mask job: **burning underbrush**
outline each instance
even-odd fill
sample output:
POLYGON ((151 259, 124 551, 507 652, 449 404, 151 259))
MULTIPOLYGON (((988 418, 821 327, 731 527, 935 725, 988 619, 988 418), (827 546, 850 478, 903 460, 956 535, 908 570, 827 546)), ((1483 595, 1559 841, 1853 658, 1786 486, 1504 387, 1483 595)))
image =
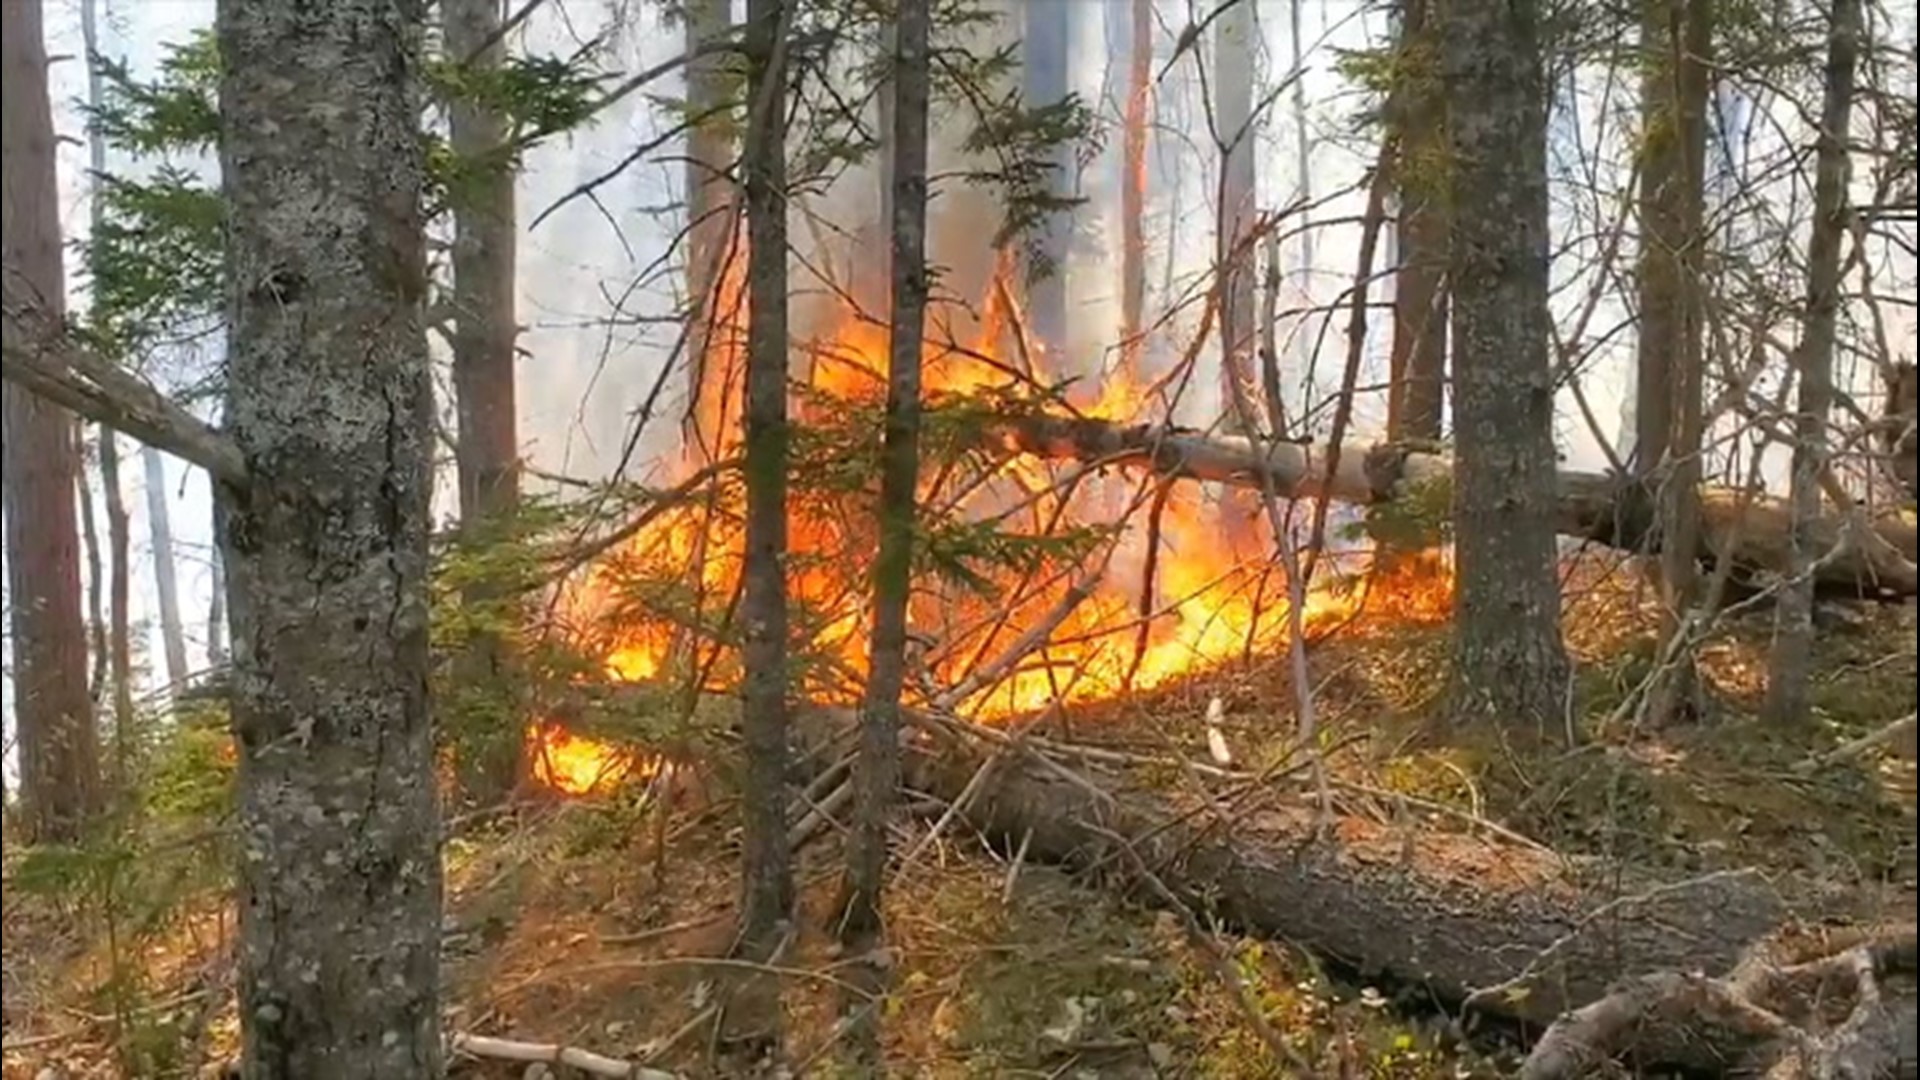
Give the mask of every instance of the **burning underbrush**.
MULTIPOLYGON (((1065 380, 1050 379, 1034 348, 1014 349, 1020 363, 996 361, 984 347, 1010 334, 1005 302, 989 310, 975 346, 930 336, 924 360, 928 388, 909 670, 908 700, 986 722, 1143 693, 1215 667, 1283 652, 1297 621, 1310 642, 1344 629, 1443 622, 1451 609, 1451 566, 1438 549, 1375 560, 1360 517, 1333 513, 1314 530, 1310 504, 1282 504, 1292 538, 1315 566, 1296 621, 1266 509, 1250 491, 1122 473, 1099 462, 1048 463, 1018 452, 1000 432, 1023 416, 1075 414, 1125 423, 1165 411, 1165 387, 1110 372, 1091 401, 1065 380)), ((567 583, 561 606, 567 633, 602 660, 607 679, 726 694, 741 678, 732 614, 742 579, 744 494, 738 470, 727 467, 737 447, 737 430, 718 395, 704 404, 703 426, 723 437, 679 460, 672 497, 648 505, 630 536, 567 583)), ((846 315, 806 349, 811 375, 797 388, 787 567, 793 676, 799 696, 820 704, 850 704, 858 699, 866 670, 880 405, 884 396, 887 332, 877 323, 846 315)), ((578 793, 638 769, 636 757, 543 722, 533 729, 537 773, 549 786, 578 793)), ((723 347, 709 357, 708 369, 731 373, 739 358, 723 347)))

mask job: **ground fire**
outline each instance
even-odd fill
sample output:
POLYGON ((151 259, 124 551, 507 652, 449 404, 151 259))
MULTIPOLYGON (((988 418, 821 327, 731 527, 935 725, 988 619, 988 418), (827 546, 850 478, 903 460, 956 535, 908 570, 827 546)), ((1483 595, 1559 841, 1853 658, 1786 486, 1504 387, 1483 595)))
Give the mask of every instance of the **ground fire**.
MULTIPOLYGON (((908 693, 923 704, 937 699, 978 720, 997 721, 1055 704, 1082 704, 1142 690, 1286 645, 1287 587, 1258 498, 1227 497, 1193 483, 1167 485, 1005 454, 929 464, 923 475, 922 514, 954 522, 989 523, 1020 537, 1005 564, 923 575, 912 604, 915 625, 935 632, 920 659, 924 677, 908 693)), ((736 657, 713 640, 739 585, 742 545, 737 479, 722 475, 708 491, 659 513, 627 544, 574 581, 565 599, 576 630, 600 650, 609 677, 621 681, 692 680, 721 693, 737 683, 736 657)), ((825 492, 797 483, 790 503, 790 591, 798 649, 812 658, 801 679, 810 701, 855 701, 864 675, 871 538, 855 503, 866 496, 858 481, 837 489, 829 479, 825 492)), ((1339 527, 1328 525, 1321 567, 1307 595, 1302 621, 1310 640, 1366 617, 1404 622, 1442 622, 1451 605, 1451 570, 1437 552, 1402 558, 1379 572, 1339 527)), ((810 370, 796 399, 802 415, 816 421, 880 401, 885 389, 887 329, 876 321, 845 314, 805 350, 810 370)), ((924 360, 928 396, 937 402, 1044 382, 1036 348, 1021 349, 1019 362, 993 359, 1018 316, 1001 288, 970 345, 930 333, 924 360)), ((634 773, 632 753, 542 723, 531 730, 537 779, 563 792, 587 792, 634 773)), ((1115 371, 1079 414, 1126 422, 1150 413, 1151 387, 1115 371)), ((683 477, 731 452, 737 440, 720 394, 703 395, 701 427, 724 433, 683 457, 683 477)), ((709 348, 705 382, 737 386, 738 348, 709 348)))

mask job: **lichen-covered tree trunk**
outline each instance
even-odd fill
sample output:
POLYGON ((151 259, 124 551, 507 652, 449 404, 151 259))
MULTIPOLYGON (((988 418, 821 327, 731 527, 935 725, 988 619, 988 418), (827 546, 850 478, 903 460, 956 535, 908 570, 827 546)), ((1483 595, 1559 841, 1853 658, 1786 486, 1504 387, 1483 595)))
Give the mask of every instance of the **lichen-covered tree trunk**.
MULTIPOLYGON (((79 458, 73 415, 9 382, 3 387, 5 528, 23 819, 30 838, 56 842, 77 839, 95 808, 99 792, 97 746, 88 687, 87 631, 83 613, 76 498, 79 458)), ((41 0, 9 4, 0 69, 0 216, 0 263, 6 345, 9 350, 30 340, 23 321, 29 311, 58 319, 65 309, 65 288, 55 147, 41 0)))
MULTIPOLYGON (((456 99, 449 108, 451 149, 469 168, 454 196, 452 375, 458 413, 456 456, 461 527, 471 540, 485 541, 516 513, 520 498, 516 387, 516 172, 509 150, 506 118, 484 101, 456 99)), ((480 581, 468 589, 463 601, 487 614, 456 661, 456 701, 464 703, 462 786, 468 799, 485 805, 509 797, 521 778, 525 753, 515 656, 514 625, 518 620, 505 583, 480 581)), ((499 0, 441 0, 447 60, 466 66, 479 78, 499 69, 506 55, 499 0)))
POLYGON ((1548 189, 1546 163, 1547 85, 1541 48, 1541 4, 1536 0, 1447 0, 1440 35, 1451 168, 1450 264, 1456 441, 1453 503, 1456 538, 1455 717, 1539 732, 1561 729, 1569 670, 1560 632, 1555 525, 1556 457, 1553 436, 1554 381, 1550 361, 1548 189))
POLYGON ((1398 78, 1389 114, 1398 146, 1395 165, 1396 235, 1399 258, 1393 290, 1394 334, 1390 349, 1388 423, 1389 435, 1395 439, 1438 440, 1442 434, 1448 307, 1445 289, 1447 230, 1445 209, 1448 169, 1432 15, 1429 0, 1405 0, 1401 8, 1398 78))
MULTIPOLYGON (((895 21, 890 179, 892 183, 892 316, 878 511, 880 534, 873 580, 874 615, 855 775, 855 812, 847 860, 848 898, 840 936, 850 955, 868 956, 883 940, 882 906, 890 819, 899 782, 901 698, 905 677, 921 422, 921 352, 930 281, 926 258, 926 212, 928 192, 931 0, 900 0, 895 21)), ((877 1024, 868 1022, 855 1044, 869 1065, 878 1065, 877 1024)), ((882 964, 865 965, 877 984, 885 974, 882 964)))
MULTIPOLYGON (((1693 555, 1699 530, 1705 322, 1705 174, 1713 0, 1647 0, 1642 20, 1647 72, 1643 85, 1643 137, 1640 185, 1639 324, 1633 466, 1637 479, 1658 491, 1659 532, 1671 540, 1661 544, 1662 640, 1683 631, 1687 611, 1699 601, 1700 576, 1693 555)), ((1658 724, 1686 710, 1698 691, 1691 655, 1682 649, 1649 698, 1649 717, 1658 724)))
POLYGON ((1791 570, 1777 605, 1766 712, 1775 723, 1801 722, 1809 712, 1814 591, 1811 566, 1827 552, 1816 526, 1821 516, 1821 471, 1828 467, 1828 428, 1833 402, 1833 368, 1842 285, 1841 244, 1848 228, 1849 132, 1854 94, 1861 15, 1861 0, 1833 0, 1817 148, 1813 216, 1807 259, 1807 300, 1802 336, 1792 358, 1799 378, 1789 499, 1792 507, 1791 570))
MULTIPOLYGON (((784 563, 787 547, 786 511, 789 455, 785 53, 789 18, 786 0, 748 0, 745 31, 749 117, 742 157, 748 231, 748 334, 744 394, 744 477, 745 491, 743 585, 739 616, 742 621, 744 782, 741 923, 738 950, 748 961, 765 961, 776 953, 784 936, 794 897, 786 817, 789 784, 788 609, 784 563)), ((780 1037, 778 988, 768 976, 748 976, 728 1013, 730 1053, 749 1059, 777 1052, 780 1037)))
POLYGON ((713 348, 712 339, 729 325, 732 316, 721 307, 733 301, 721 288, 728 260, 739 257, 731 242, 737 234, 733 183, 729 178, 737 145, 727 126, 727 71, 724 56, 701 52, 726 34, 732 22, 729 0, 688 0, 683 12, 687 67, 687 110, 689 124, 685 168, 687 215, 687 265, 690 329, 688 335, 688 405, 683 426, 684 443, 703 464, 718 454, 729 377, 724 360, 733 352, 713 348))
POLYGON ((234 629, 233 725, 238 749, 240 963, 237 980, 245 1075, 254 1080, 410 1080, 444 1073, 438 1011, 441 878, 428 685, 428 610, 431 384, 422 310, 425 284, 420 117, 424 7, 409 0, 220 0, 216 25, 222 57, 220 157, 231 217, 228 240, 230 343, 226 423, 247 465, 245 486, 225 486, 221 527, 234 629))

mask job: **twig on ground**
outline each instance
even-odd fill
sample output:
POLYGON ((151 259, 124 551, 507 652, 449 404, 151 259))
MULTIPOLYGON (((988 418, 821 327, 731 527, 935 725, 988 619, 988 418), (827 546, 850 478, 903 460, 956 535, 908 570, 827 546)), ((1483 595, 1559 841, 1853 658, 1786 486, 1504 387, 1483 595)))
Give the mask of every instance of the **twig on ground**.
POLYGON ((455 1034, 450 1041, 449 1047, 453 1052, 477 1058, 533 1064, 538 1063, 561 1065, 595 1076, 617 1080, 678 1080, 677 1075, 579 1048, 561 1045, 524 1042, 467 1034, 455 1034))

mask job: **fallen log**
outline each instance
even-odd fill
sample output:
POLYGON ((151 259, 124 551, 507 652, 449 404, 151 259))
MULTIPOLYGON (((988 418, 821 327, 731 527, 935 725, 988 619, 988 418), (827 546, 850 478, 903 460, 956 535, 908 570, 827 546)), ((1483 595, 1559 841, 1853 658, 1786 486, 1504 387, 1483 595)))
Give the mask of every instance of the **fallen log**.
MULTIPOLYGON (((1429 445, 1349 444, 1338 449, 1288 441, 1267 448, 1240 437, 1213 436, 1162 424, 1123 425, 1097 419, 1038 416, 1009 421, 1002 430, 1008 448, 1037 456, 1149 469, 1160 475, 1248 487, 1268 485, 1283 498, 1324 498, 1359 505, 1384 505, 1450 480, 1451 460, 1429 445)), ((1832 550, 1846 535, 1849 516, 1856 512, 1872 536, 1853 541, 1816 571, 1816 585, 1823 594, 1879 599, 1912 597, 1920 592, 1919 549, 1914 512, 1897 508, 1855 509, 1829 513, 1813 526, 1819 550, 1832 550)), ((1711 568, 1723 557, 1732 560, 1730 579, 1738 589, 1787 572, 1791 564, 1790 510, 1784 499, 1711 486, 1702 490, 1700 560, 1711 568)), ((1610 473, 1561 470, 1557 529, 1565 536, 1648 553, 1660 550, 1653 494, 1610 473)))
MULTIPOLYGON (((1696 986, 1696 973, 1737 969, 1787 923, 1795 905, 1755 872, 1719 872, 1678 882, 1562 856, 1487 832, 1476 835, 1348 817, 1321 831, 1306 799, 1267 799, 1258 809, 1228 810, 1225 795, 1147 789, 1110 765, 1061 762, 998 738, 1000 759, 983 784, 975 778, 988 756, 954 721, 919 713, 905 757, 905 784, 950 802, 975 789, 960 807, 966 821, 988 839, 1032 859, 1128 878, 1127 866, 1146 866, 1184 904, 1251 934, 1283 940, 1382 984, 1413 987, 1474 1017, 1565 1033, 1582 1010, 1617 999, 1624 980, 1696 986)), ((1778 1059, 1782 1027, 1729 1026, 1715 1009, 1726 996, 1643 995, 1630 1002, 1658 1002, 1650 1012, 1607 1006, 1609 1017, 1660 1015, 1665 1024, 1613 1023, 1592 1052, 1718 1072, 1740 1058, 1778 1059)), ((796 738, 804 760, 853 721, 846 710, 810 708, 802 712, 796 738)), ((1804 1020, 1793 1031, 1816 1030, 1804 1020)))

